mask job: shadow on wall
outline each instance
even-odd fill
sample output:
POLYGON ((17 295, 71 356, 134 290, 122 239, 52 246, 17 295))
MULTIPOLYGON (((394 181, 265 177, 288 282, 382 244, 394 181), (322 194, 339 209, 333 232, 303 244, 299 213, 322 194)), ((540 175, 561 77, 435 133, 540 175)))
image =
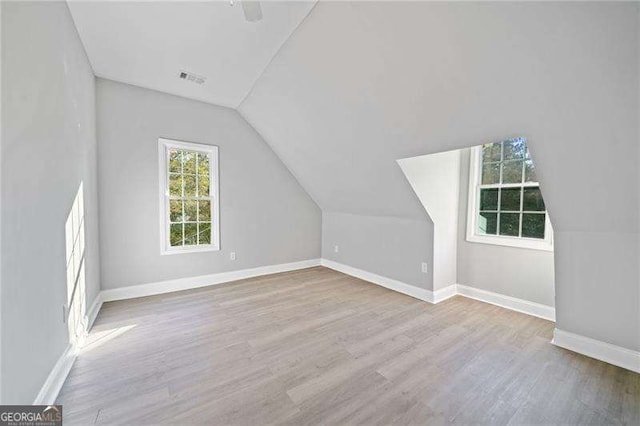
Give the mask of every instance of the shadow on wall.
POLYGON ((85 328, 83 322, 86 310, 85 301, 85 232, 83 183, 81 182, 66 221, 65 228, 66 254, 67 290, 67 296, 65 318, 67 322, 70 343, 75 344, 83 335, 85 328))
POLYGON ((461 284, 554 307, 554 278, 553 233, 533 161, 525 138, 519 137, 475 147, 397 160, 411 186, 434 223, 434 291, 454 284, 461 284))

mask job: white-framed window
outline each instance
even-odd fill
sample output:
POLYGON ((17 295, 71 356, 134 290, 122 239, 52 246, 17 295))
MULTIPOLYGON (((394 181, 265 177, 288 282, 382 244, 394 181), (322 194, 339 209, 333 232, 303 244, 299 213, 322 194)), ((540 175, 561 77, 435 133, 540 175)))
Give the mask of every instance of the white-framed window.
POLYGON ((553 233, 533 164, 525 138, 521 137, 471 148, 468 213, 467 220, 467 241, 523 248, 553 251, 553 233))
POLYGON ((219 250, 219 201, 218 170, 218 147, 209 145, 184 142, 160 138, 158 142, 159 154, 160 212, 160 230, 161 254, 187 253, 219 250))

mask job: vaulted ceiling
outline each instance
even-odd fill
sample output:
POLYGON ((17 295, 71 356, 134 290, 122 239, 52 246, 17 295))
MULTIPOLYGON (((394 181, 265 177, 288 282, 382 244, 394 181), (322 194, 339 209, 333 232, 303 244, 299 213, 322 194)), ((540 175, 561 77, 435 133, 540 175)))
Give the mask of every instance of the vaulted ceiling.
POLYGON ((555 229, 625 232, 638 229, 638 194, 628 194, 619 182, 638 181, 637 154, 619 155, 639 132, 635 125, 638 106, 638 5, 630 3, 592 3, 328 2, 308 3, 263 1, 264 20, 256 24, 245 22, 241 9, 226 2, 70 3, 72 13, 96 75, 236 108, 270 145, 324 211, 425 219, 425 212, 394 160, 469 146, 513 136, 527 136, 555 229), (200 86, 177 79, 180 68, 207 76, 207 82, 200 86))
POLYGON ((274 58, 239 109, 284 161, 323 210, 386 216, 418 217, 424 213, 397 166, 396 159, 460 148, 514 136, 527 136, 555 228, 559 230, 627 232, 638 229, 638 196, 618 186, 620 182, 638 182, 637 146, 628 141, 637 140, 638 82, 638 5, 629 3, 460 2, 320 2, 274 58))
POLYGON ((224 106, 237 107, 278 50, 314 6, 315 1, 276 2, 262 1, 263 20, 256 22, 247 22, 238 0, 232 6, 229 1, 102 1, 79 1, 69 0, 68 4, 75 23, 88 55, 95 74, 102 77, 224 106), (207 78, 203 86, 181 80, 178 76, 181 69, 207 78))

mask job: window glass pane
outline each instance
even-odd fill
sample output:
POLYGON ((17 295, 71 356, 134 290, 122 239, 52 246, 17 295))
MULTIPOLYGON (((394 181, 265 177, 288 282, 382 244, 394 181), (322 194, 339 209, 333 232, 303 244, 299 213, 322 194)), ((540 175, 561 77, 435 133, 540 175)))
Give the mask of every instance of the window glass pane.
POLYGON ((478 217, 478 232, 482 234, 491 234, 495 235, 497 230, 497 213, 493 213, 481 212, 478 217))
POLYGON ((498 189, 481 189, 480 200, 480 210, 498 210, 498 189))
POLYGON ((545 207, 544 202, 542 198, 541 192, 539 188, 524 188, 523 211, 544 211, 545 207))
POLYGON ((499 235, 517 238, 531 238, 544 239, 546 222, 546 209, 537 180, 535 166, 528 149, 526 138, 518 137, 498 143, 483 145, 480 176, 480 185, 475 189, 480 191, 478 203, 475 207, 477 211, 477 226, 476 233, 487 235, 499 235))
POLYGON ((208 201, 198 201, 198 206, 199 212, 198 221, 207 221, 211 220, 211 203, 208 201))
POLYGON ((209 178, 204 176, 199 176, 198 179, 198 196, 201 197, 207 197, 210 195, 209 192, 209 178))
POLYGON ((207 244, 211 244, 211 223, 199 223, 198 225, 199 233, 198 231, 199 237, 199 243, 200 245, 207 244))
POLYGON ((187 245, 196 245, 197 243, 198 233, 197 224, 195 223, 187 223, 185 224, 184 225, 184 244, 187 245))
POLYGON ((197 202, 193 200, 188 200, 184 202, 184 209, 185 207, 184 213, 184 221, 187 222, 193 222, 197 221, 197 202))
POLYGON ((183 151, 183 173, 188 174, 196 174, 196 153, 191 151, 183 151))
POLYGON ((496 162, 501 161, 501 143, 495 143, 483 145, 483 163, 496 162))
POLYGON ((520 213, 500 213, 500 235, 515 236, 519 236, 519 227, 520 213))
POLYGON ((502 183, 522 183, 523 165, 523 161, 509 161, 503 163, 503 168, 502 183))
POLYGON ((174 248, 178 249, 185 246, 211 245, 214 237, 219 238, 213 234, 212 219, 214 219, 212 212, 213 204, 211 191, 212 179, 216 177, 212 175, 212 162, 217 162, 217 156, 215 152, 201 151, 196 144, 192 147, 170 147, 165 144, 166 162, 166 177, 167 181, 166 214, 163 218, 167 242, 165 248, 174 248))
POLYGON ((170 221, 173 222, 182 222, 183 214, 183 202, 180 200, 171 200, 170 203, 170 221))
POLYGON ((169 194, 172 196, 182 197, 182 175, 170 174, 169 179, 169 194))
POLYGON ((487 164, 483 164, 482 171, 482 184, 492 184, 499 183, 500 176, 499 175, 500 167, 500 163, 491 163, 487 164))
POLYGON ((537 179, 535 171, 535 167, 532 160, 526 160, 525 163, 525 182, 537 182, 537 179))
POLYGON ((196 195, 196 176, 185 175, 183 176, 184 182, 184 196, 187 197, 195 197, 196 195))
POLYGON ((545 233, 545 214, 536 214, 534 213, 530 214, 524 213, 522 221, 522 237, 544 239, 545 233))
POLYGON ((197 154, 198 158, 198 163, 197 167, 198 173, 199 174, 203 176, 209 176, 209 158, 208 154, 204 153, 199 153, 197 154))
POLYGON ((181 173, 181 151, 180 151, 173 149, 169 150, 169 171, 173 173, 181 173))
POLYGON ((525 156, 527 148, 526 145, 526 140, 523 138, 518 138, 510 140, 504 142, 504 160, 517 159, 523 159, 525 156))
POLYGON ((183 237, 183 224, 171 224, 170 227, 170 245, 173 246, 180 246, 182 245, 183 237))
POLYGON ((507 188, 509 189, 502 188, 501 190, 500 211, 520 211, 520 204, 521 188, 507 188))

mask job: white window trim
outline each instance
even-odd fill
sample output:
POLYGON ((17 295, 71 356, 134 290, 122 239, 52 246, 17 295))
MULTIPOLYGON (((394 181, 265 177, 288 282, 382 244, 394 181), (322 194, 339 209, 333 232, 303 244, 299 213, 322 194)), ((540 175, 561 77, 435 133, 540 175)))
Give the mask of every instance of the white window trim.
MULTIPOLYGON (((553 251, 553 232, 549 218, 548 212, 546 213, 545 226, 545 239, 539 239, 498 235, 487 235, 477 233, 477 219, 480 193, 479 188, 481 171, 479 167, 482 153, 482 146, 471 147, 470 158, 469 189, 468 191, 467 226, 466 240, 471 242, 536 250, 553 251)), ((514 183, 513 187, 519 187, 524 185, 514 183)), ((503 184, 502 187, 509 186, 503 184)))
POLYGON ((219 227, 219 173, 218 150, 217 146, 159 138, 158 142, 159 164, 159 195, 160 251, 161 255, 167 255, 216 251, 220 250, 219 227), (170 222, 168 200, 169 202, 168 169, 168 150, 174 148, 210 153, 209 171, 210 181, 211 212, 212 240, 210 245, 173 247, 170 245, 168 227, 170 222))

